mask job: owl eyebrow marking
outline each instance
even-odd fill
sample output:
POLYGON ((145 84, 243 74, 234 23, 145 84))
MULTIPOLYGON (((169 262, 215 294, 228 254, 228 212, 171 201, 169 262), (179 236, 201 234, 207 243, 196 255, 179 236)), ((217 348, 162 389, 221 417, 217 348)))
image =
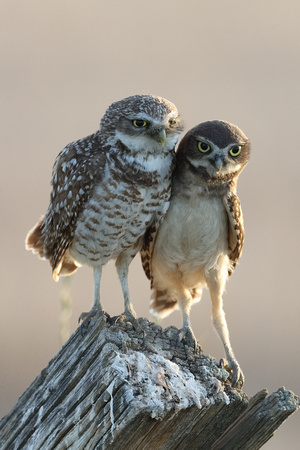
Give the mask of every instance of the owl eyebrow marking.
POLYGON ((172 111, 164 117, 156 119, 142 112, 138 113, 133 116, 126 117, 130 120, 138 119, 145 120, 145 121, 157 126, 166 125, 172 117, 173 118, 179 118, 178 113, 172 111))
POLYGON ((199 141, 207 143, 211 145, 214 143, 209 139, 205 137, 198 135, 195 136, 195 137, 197 141, 199 141))
POLYGON ((134 115, 132 114, 125 117, 130 120, 139 119, 144 120, 148 122, 154 122, 155 119, 149 115, 143 112, 139 112, 134 115))
POLYGON ((229 144, 225 147, 224 146, 223 150, 228 150, 235 146, 243 146, 246 144, 237 141, 235 142, 233 142, 229 144))

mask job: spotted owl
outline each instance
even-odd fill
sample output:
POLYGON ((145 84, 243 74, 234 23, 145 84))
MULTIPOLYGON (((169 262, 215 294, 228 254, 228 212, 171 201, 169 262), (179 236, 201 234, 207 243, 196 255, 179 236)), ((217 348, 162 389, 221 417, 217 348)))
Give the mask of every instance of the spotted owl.
POLYGON ((197 346, 190 322, 191 305, 201 299, 202 291, 206 286, 209 290, 212 303, 212 318, 214 326, 224 346, 233 385, 242 385, 244 378, 231 346, 228 329, 224 314, 222 297, 227 279, 234 269, 241 254, 244 240, 244 226, 240 202, 236 192, 237 179, 250 158, 250 143, 244 133, 236 126, 227 122, 214 120, 202 123, 189 130, 181 141, 176 154, 176 167, 173 178, 170 206, 166 215, 159 227, 153 226, 147 230, 141 254, 143 266, 146 274, 151 281, 152 293, 150 307, 153 314, 164 318, 179 306, 183 317, 183 326, 179 333, 179 339, 185 338, 197 346))
POLYGON ((52 174, 52 189, 49 206, 46 213, 28 234, 26 240, 26 248, 50 261, 54 280, 58 280, 60 275, 70 275, 82 265, 91 266, 94 270, 94 302, 90 313, 82 313, 80 319, 91 319, 99 309, 103 311, 100 301, 100 286, 102 267, 110 260, 114 258, 123 293, 126 317, 134 319, 135 315, 130 299, 128 285, 128 266, 141 247, 143 236, 148 227, 160 221, 168 209, 171 189, 171 176, 175 162, 174 148, 182 128, 182 123, 176 107, 166 99, 152 95, 136 95, 113 103, 107 110, 101 121, 99 130, 89 136, 71 143, 62 150, 55 161, 52 174))

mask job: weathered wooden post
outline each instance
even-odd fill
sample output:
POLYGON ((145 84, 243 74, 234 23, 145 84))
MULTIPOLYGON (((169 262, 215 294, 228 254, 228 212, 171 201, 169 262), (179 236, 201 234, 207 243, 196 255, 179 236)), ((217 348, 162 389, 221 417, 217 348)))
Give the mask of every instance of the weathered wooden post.
POLYGON ((141 330, 135 331, 131 324, 118 319, 105 321, 96 316, 83 337, 78 329, 20 398, 14 408, 0 422, 0 450, 22 449, 168 449, 249 449, 254 450, 261 447, 287 417, 299 408, 299 400, 293 393, 282 388, 267 397, 267 391, 262 391, 249 400, 244 392, 232 388, 228 382, 228 372, 213 359, 182 344, 176 345, 177 331, 173 326, 164 330, 159 326, 144 319, 139 319, 141 330))

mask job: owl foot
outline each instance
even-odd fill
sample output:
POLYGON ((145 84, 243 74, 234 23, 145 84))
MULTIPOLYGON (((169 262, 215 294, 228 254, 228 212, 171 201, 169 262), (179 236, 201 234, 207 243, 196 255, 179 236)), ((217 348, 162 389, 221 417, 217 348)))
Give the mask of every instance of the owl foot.
POLYGON ((197 341, 197 340, 191 328, 187 326, 180 329, 178 335, 176 342, 176 346, 178 346, 184 339, 186 343, 193 348, 196 353, 198 349, 201 351, 201 348, 197 341))
POLYGON ((136 314, 133 308, 127 308, 119 317, 119 319, 125 322, 130 322, 135 330, 135 331, 144 333, 144 331, 138 322, 136 314))
POLYGON ((230 373, 229 380, 231 381, 232 387, 234 387, 238 389, 241 389, 244 383, 245 378, 244 377, 243 373, 240 368, 238 363, 234 360, 231 358, 227 361, 228 360, 222 358, 219 364, 221 368, 223 368, 230 373))
POLYGON ((109 317, 109 315, 103 310, 92 308, 90 312, 82 312, 78 319, 78 323, 80 324, 80 332, 83 337, 86 333, 92 319, 99 313, 100 313, 100 320, 104 320, 107 321, 109 317))

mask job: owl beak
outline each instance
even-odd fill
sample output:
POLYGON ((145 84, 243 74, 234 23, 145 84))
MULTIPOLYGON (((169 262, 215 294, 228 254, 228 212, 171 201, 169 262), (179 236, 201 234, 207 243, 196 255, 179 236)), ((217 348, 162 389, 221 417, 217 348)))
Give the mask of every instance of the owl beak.
POLYGON ((220 170, 223 164, 224 160, 221 156, 218 155, 214 160, 214 165, 217 172, 217 174, 220 170))
POLYGON ((161 143, 163 147, 164 146, 166 142, 166 132, 164 128, 163 128, 159 131, 158 135, 158 139, 160 143, 161 143))

